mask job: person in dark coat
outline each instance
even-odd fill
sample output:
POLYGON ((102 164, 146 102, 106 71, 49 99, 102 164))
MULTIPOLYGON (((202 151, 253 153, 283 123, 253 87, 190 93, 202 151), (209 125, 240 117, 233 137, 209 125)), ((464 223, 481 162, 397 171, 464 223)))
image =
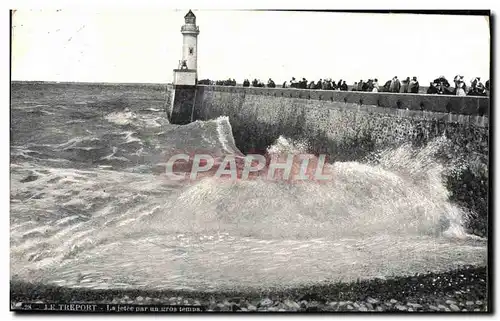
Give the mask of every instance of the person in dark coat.
POLYGON ((418 93, 419 91, 419 83, 417 79, 418 78, 414 76, 410 82, 409 85, 409 92, 412 93, 418 93))
POLYGON ((340 79, 337 83, 333 82, 334 91, 336 89, 339 89, 339 91, 342 84, 342 79, 340 79))
POLYGON ((330 79, 326 79, 323 83, 323 85, 322 89, 325 90, 331 90, 333 89, 332 84, 330 79))
POLYGON ((440 91, 441 94, 450 95, 455 95, 456 93, 456 89, 450 86, 451 85, 447 82, 443 82, 445 83, 442 83, 440 91))
POLYGON ((364 84, 363 80, 360 80, 357 85, 357 91, 363 91, 363 88, 364 84))
POLYGON ((369 87, 370 80, 366 81, 368 82, 363 82, 362 89, 362 91, 368 91, 369 87))
POLYGON ((427 94, 439 94, 439 90, 436 86, 434 82, 431 82, 428 89, 427 90, 427 94))
POLYGON ((245 79, 243 83, 243 87, 249 87, 250 85, 250 83, 248 79, 245 79))
POLYGON ((471 86, 468 95, 473 96, 485 96, 486 94, 486 89, 485 87, 480 80, 480 77, 475 77, 471 83, 471 86))
POLYGON ((371 79, 369 79, 368 82, 367 82, 365 87, 366 87, 364 91, 371 92, 372 92, 374 87, 373 82, 373 80, 371 79))
POLYGON ((385 92, 390 92, 390 87, 392 80, 388 80, 384 85, 382 88, 382 91, 385 92))
POLYGON ((314 88, 315 89, 322 89, 323 82, 321 78, 316 84, 314 88))
POLYGON ((439 85, 441 85, 445 87, 449 87, 450 85, 446 78, 443 76, 438 77, 440 78, 435 79, 433 83, 439 85))
POLYGON ((348 91, 348 84, 347 86, 346 81, 343 81, 341 87, 340 85, 340 90, 344 91, 348 91))
POLYGON ((454 90, 452 89, 451 88, 449 83, 445 77, 443 76, 439 76, 441 77, 437 78, 433 81, 434 85, 438 90, 438 94, 449 94, 454 95, 454 90))
POLYGON ((300 88, 303 89, 307 89, 307 80, 304 78, 302 78, 301 84, 300 88))

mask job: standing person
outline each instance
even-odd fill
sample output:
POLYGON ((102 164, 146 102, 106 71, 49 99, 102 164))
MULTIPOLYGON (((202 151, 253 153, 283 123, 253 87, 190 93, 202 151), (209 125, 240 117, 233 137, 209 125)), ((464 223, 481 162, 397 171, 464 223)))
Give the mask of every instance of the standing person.
POLYGON ((450 94, 451 90, 450 89, 450 85, 446 78, 444 76, 440 76, 440 77, 434 80, 435 87, 438 89, 438 94, 450 94))
POLYGON ((409 87, 409 92, 412 93, 418 93, 419 91, 419 83, 417 79, 418 78, 414 76, 410 82, 409 87))
POLYGON ((371 79, 368 79, 368 81, 363 83, 362 90, 363 91, 371 91, 370 87, 369 89, 370 85, 371 79))
POLYGON ((392 82, 392 80, 388 80, 383 86, 382 88, 384 89, 381 91, 386 92, 390 92, 390 86, 392 82))
POLYGON ((449 82, 447 80, 444 76, 441 76, 433 81, 435 82, 433 83, 437 84, 441 84, 446 87, 450 86, 449 82))
POLYGON ((364 84, 363 80, 360 80, 358 83, 357 87, 357 91, 363 91, 363 88, 364 84))
POLYGON ((402 91, 403 93, 407 93, 409 92, 410 78, 411 77, 407 77, 404 81, 403 79, 403 86, 402 84, 403 89, 402 91))
POLYGON ((455 95, 460 96, 466 96, 466 88, 463 76, 458 75, 454 77, 455 89, 455 95))
POLYGON ((304 78, 302 78, 302 81, 300 83, 300 88, 303 89, 307 89, 307 80, 304 78))
POLYGON ((370 78, 366 84, 366 86, 364 90, 364 91, 371 92, 373 91, 373 80, 371 79, 370 78))
POLYGON ((394 93, 398 93, 400 92, 401 84, 396 75, 391 81, 390 86, 390 92, 394 93))
POLYGON ((378 92, 379 90, 378 80, 379 79, 375 78, 372 84, 373 87, 372 92, 378 92))
POLYGON ((331 79, 328 79, 323 82, 323 88, 321 89, 326 90, 332 90, 333 88, 332 84, 331 79))
POLYGON ((328 79, 326 86, 324 86, 324 89, 329 90, 333 90, 334 88, 334 81, 332 84, 332 79, 330 79, 332 78, 328 79))
POLYGON ((453 80, 453 81, 455 85, 455 89, 458 89, 458 84, 460 80, 460 75, 456 75, 453 80))
POLYGON ((457 75, 454 80, 455 84, 455 94, 458 96, 466 96, 466 88, 465 83, 463 79, 465 77, 457 75))
POLYGON ((476 86, 476 91, 480 96, 484 96, 486 94, 486 90, 485 87, 480 80, 479 76, 478 78, 478 82, 476 86))
POLYGON ((486 90, 485 86, 481 83, 480 78, 481 77, 475 77, 471 83, 471 87, 469 91, 469 95, 479 96, 483 96, 486 95, 486 90))
POLYGON ((322 89, 323 80, 321 78, 316 84, 313 89, 322 89))
POLYGON ((471 82, 471 86, 470 90, 473 91, 475 90, 480 79, 479 77, 475 77, 471 82))
POLYGON ((463 81, 459 81, 457 84, 456 95, 459 96, 466 96, 465 87, 465 83, 463 81))
POLYGON ((344 91, 348 91, 348 84, 347 86, 346 81, 343 81, 341 87, 339 83, 340 90, 344 91))

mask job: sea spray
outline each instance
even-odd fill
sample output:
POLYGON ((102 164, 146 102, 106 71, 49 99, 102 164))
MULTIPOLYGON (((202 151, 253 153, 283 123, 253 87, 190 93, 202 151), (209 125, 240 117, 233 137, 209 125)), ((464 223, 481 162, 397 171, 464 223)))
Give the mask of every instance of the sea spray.
MULTIPOLYGON (((69 124, 67 120, 77 117, 73 108, 61 109, 49 119, 51 126, 41 127, 29 117, 47 117, 26 114, 20 109, 13 109, 13 157, 11 168, 11 276, 28 281, 75 287, 100 288, 141 288, 210 290, 270 286, 288 287, 331 280, 349 281, 358 279, 446 270, 467 264, 484 265, 486 261, 485 240, 456 237, 459 233, 449 233, 452 219, 464 215, 463 209, 448 200, 439 174, 438 161, 430 157, 420 159, 406 147, 394 150, 379 162, 336 162, 328 165, 336 178, 327 185, 307 180, 301 184, 255 180, 233 182, 209 177, 187 184, 168 181, 160 168, 172 153, 183 152, 190 154, 201 150, 220 157, 230 154, 244 156, 235 145, 228 118, 185 125, 148 126, 159 117, 152 112, 124 111, 119 103, 105 110, 79 104, 77 108, 83 122, 69 124), (83 153, 74 147, 96 148, 83 153), (23 133, 33 123, 36 131, 23 133), (118 113, 134 113, 129 117, 118 113), (126 161, 113 158, 122 156, 126 161)), ((298 152, 304 150, 300 143, 282 137, 268 148, 267 153, 298 152)))

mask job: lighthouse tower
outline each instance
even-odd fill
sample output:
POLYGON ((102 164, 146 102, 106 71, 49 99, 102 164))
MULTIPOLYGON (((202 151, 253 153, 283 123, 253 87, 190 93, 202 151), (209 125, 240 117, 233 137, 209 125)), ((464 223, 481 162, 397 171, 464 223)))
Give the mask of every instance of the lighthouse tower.
POLYGON ((196 24, 196 17, 190 9, 184 18, 186 23, 181 27, 181 32, 183 36, 182 60, 179 61, 179 66, 174 71, 173 85, 167 95, 166 106, 167 116, 171 124, 187 124, 194 121, 195 115, 194 111, 196 102, 197 87, 197 37, 199 33, 199 28, 196 24))
POLYGON ((180 60, 178 69, 174 69, 174 85, 185 85, 192 86, 196 85, 197 77, 197 37, 199 33, 199 28, 196 24, 196 17, 190 9, 189 12, 184 16, 185 24, 181 27, 181 31, 183 38, 182 60, 180 60))

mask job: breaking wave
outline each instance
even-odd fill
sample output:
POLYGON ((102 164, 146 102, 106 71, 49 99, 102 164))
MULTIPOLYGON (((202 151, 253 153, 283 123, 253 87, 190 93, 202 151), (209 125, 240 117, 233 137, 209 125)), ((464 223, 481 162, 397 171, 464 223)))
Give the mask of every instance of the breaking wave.
MULTIPOLYGON (((194 122, 184 126, 150 126, 157 116, 149 109, 146 117, 131 111, 118 111, 102 116, 111 126, 103 132, 68 138, 57 144, 39 144, 45 155, 58 154, 63 159, 74 162, 74 150, 83 155, 80 161, 88 160, 91 151, 98 167, 65 168, 37 161, 36 146, 15 147, 19 163, 11 165, 11 259, 12 273, 22 278, 69 286, 102 287, 150 287, 213 288, 239 285, 290 284, 324 280, 333 276, 346 279, 423 271, 432 263, 436 268, 447 268, 458 263, 483 264, 486 256, 484 241, 467 236, 464 227, 471 213, 451 202, 442 176, 452 168, 438 160, 436 153, 449 143, 444 137, 418 148, 405 145, 378 153, 366 161, 329 163, 328 167, 334 179, 324 184, 308 180, 295 185, 282 181, 271 182, 263 179, 233 181, 210 177, 186 184, 170 181, 160 173, 168 156, 180 152, 188 154, 203 151, 218 158, 227 155, 244 156, 236 146, 228 117, 194 122), (305 266, 311 267, 308 273, 299 273, 305 266)), ((280 137, 267 150, 268 154, 305 153, 308 143, 280 137)))

